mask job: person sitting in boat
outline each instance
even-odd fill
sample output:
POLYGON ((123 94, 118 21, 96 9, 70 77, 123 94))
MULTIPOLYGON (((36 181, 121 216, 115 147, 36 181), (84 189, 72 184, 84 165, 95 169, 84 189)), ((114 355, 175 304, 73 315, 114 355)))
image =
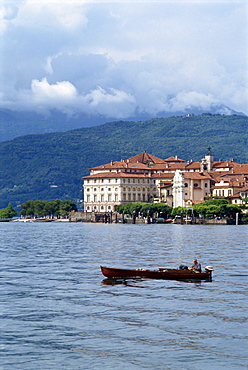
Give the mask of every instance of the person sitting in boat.
POLYGON ((193 259, 193 263, 192 267, 188 268, 191 270, 194 270, 200 272, 201 272, 201 264, 196 260, 198 259, 193 259))

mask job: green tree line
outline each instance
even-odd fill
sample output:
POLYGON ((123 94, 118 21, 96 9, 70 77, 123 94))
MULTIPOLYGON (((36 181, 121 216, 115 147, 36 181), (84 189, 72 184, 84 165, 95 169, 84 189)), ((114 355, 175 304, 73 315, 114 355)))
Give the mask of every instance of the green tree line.
POLYGON ((200 216, 204 218, 207 217, 228 217, 235 218, 236 213, 241 214, 243 209, 245 208, 245 205, 238 205, 228 204, 228 200, 224 199, 215 199, 213 198, 201 203, 197 204, 193 206, 193 210, 188 210, 186 207, 177 207, 173 209, 172 214, 174 216, 178 215, 191 216, 193 211, 193 214, 195 217, 200 216))
POLYGON ((62 215, 67 216, 72 210, 77 211, 77 209, 76 205, 73 201, 69 200, 66 200, 62 201, 58 199, 56 199, 51 201, 33 200, 26 201, 25 203, 21 204, 21 215, 26 216, 60 216, 62 215))
POLYGON ((116 207, 116 211, 121 214, 126 214, 131 216, 136 215, 136 216, 140 215, 144 217, 148 216, 156 216, 164 218, 179 216, 190 216, 194 215, 194 217, 228 217, 235 218, 236 214, 242 215, 243 219, 248 218, 248 215, 242 213, 242 209, 246 209, 246 205, 238 205, 228 204, 228 201, 225 199, 210 199, 206 201, 193 206, 193 210, 189 210, 185 207, 177 207, 173 208, 168 205, 164 203, 143 203, 139 202, 131 203, 123 205, 119 205, 116 207))
POLYGON ((140 215, 144 217, 148 216, 152 216, 156 215, 160 217, 166 218, 170 215, 172 211, 172 207, 164 203, 151 203, 133 202, 135 203, 131 203, 123 205, 117 205, 116 210, 118 213, 122 214, 126 214, 131 216, 136 215, 136 216, 140 215))

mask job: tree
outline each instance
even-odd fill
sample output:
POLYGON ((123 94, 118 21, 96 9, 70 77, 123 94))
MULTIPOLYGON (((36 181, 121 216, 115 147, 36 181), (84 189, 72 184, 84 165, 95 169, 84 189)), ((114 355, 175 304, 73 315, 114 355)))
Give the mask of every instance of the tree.
POLYGON ((12 218, 17 215, 17 213, 13 208, 11 203, 9 203, 7 207, 3 209, 0 210, 0 217, 1 219, 5 219, 12 218))
POLYGON ((173 209, 171 213, 173 216, 180 216, 183 215, 181 214, 186 215, 187 210, 186 207, 181 207, 180 206, 173 208, 173 209))
POLYGON ((67 200, 63 201, 62 201, 60 205, 60 214, 63 215, 68 215, 73 209, 73 211, 77 211, 77 209, 76 205, 73 201, 67 200))
POLYGON ((44 216, 44 202, 40 200, 36 200, 35 202, 34 200, 34 214, 37 216, 44 216))
POLYGON ((167 218, 172 212, 172 207, 171 207, 168 205, 164 203, 157 203, 156 206, 157 208, 158 216, 165 218, 167 218))
POLYGON ((21 204, 21 209, 22 207, 21 214, 21 215, 26 216, 33 216, 35 214, 34 207, 34 201, 30 200, 31 201, 26 201, 25 203, 21 204))
POLYGON ((248 197, 244 197, 246 198, 243 198, 243 202, 246 204, 248 204, 248 197))

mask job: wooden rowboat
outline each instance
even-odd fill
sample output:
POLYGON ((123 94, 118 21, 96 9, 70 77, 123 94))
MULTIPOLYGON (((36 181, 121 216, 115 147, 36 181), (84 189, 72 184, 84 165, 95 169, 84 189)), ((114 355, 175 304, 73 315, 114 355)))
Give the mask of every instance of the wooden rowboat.
POLYGON ((159 268, 158 270, 142 269, 141 268, 135 269, 129 269, 111 268, 100 265, 102 273, 105 277, 114 279, 119 278, 123 279, 130 278, 136 278, 138 277, 155 279, 176 280, 203 280, 212 281, 212 270, 207 270, 201 273, 193 270, 183 270, 173 269, 159 268))

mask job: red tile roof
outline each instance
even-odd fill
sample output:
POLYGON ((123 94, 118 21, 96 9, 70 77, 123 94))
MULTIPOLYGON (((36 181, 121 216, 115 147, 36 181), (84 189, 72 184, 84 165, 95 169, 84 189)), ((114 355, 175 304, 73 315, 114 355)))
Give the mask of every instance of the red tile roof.
POLYGON ((129 162, 134 163, 132 162, 139 163, 145 163, 143 164, 152 163, 163 163, 164 161, 164 160, 148 153, 144 152, 128 159, 129 162))
POLYGON ((180 160, 177 156, 174 156, 170 157, 166 159, 163 160, 166 162, 171 162, 169 163, 173 162, 171 163, 185 162, 185 160, 181 159, 180 160))
POLYGON ((193 179, 198 180, 207 179, 205 180, 209 179, 212 179, 210 175, 209 174, 204 172, 205 173, 201 172, 183 172, 183 177, 186 179, 193 179))

